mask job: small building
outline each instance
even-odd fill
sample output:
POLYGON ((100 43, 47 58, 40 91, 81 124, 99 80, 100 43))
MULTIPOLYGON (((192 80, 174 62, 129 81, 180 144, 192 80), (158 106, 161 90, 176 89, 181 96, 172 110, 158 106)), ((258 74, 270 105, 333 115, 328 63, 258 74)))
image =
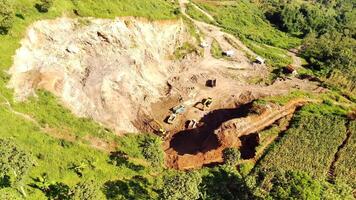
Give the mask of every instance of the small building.
POLYGON ((206 48, 210 45, 205 41, 204 41, 200 43, 200 47, 205 48, 206 48))
POLYGON ((223 52, 223 55, 229 57, 230 57, 234 56, 235 52, 232 50, 227 50, 223 52))
POLYGON ((290 74, 294 75, 294 76, 298 74, 296 68, 291 65, 289 65, 283 68, 283 72, 286 74, 290 74))
POLYGON ((257 56, 255 60, 255 63, 262 64, 266 63, 265 62, 265 59, 261 58, 263 57, 257 56))

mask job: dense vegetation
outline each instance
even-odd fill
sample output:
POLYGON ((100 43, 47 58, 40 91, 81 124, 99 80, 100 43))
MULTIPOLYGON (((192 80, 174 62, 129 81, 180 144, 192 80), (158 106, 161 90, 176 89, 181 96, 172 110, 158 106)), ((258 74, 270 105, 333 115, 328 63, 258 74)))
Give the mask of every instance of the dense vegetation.
POLYGON ((355 92, 356 72, 355 70, 356 58, 355 50, 356 44, 355 36, 356 30, 355 20, 356 22, 355 2, 351 0, 337 0, 327 1, 317 0, 312 3, 307 1, 293 1, 289 2, 282 0, 263 0, 261 7, 265 10, 265 14, 268 19, 282 30, 298 37, 305 38, 303 44, 302 55, 308 60, 310 67, 316 74, 325 78, 333 78, 328 83, 334 86, 344 89, 351 93, 355 92))

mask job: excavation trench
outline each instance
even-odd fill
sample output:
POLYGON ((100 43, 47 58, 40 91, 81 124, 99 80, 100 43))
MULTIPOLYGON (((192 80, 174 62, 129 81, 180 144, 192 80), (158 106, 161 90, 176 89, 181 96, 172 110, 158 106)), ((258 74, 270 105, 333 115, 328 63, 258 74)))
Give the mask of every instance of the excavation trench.
POLYGON ((300 99, 295 99, 282 106, 275 104, 270 104, 261 110, 260 114, 252 114, 252 103, 245 104, 235 108, 229 109, 221 109, 215 110, 205 115, 199 122, 198 128, 179 131, 166 141, 167 146, 166 151, 166 163, 168 167, 183 170, 198 168, 205 166, 212 166, 223 163, 223 149, 230 147, 237 147, 240 151, 242 159, 252 159, 257 157, 256 147, 261 144, 258 132, 264 129, 283 117, 290 116, 295 112, 297 108, 308 102, 308 100, 300 99))
POLYGON ((179 155, 190 154, 205 153, 211 150, 216 149, 221 145, 217 136, 214 132, 217 129, 225 122, 237 118, 245 117, 247 116, 252 105, 252 103, 242 105, 236 108, 230 109, 221 109, 215 110, 209 113, 202 118, 199 122, 200 126, 194 129, 190 129, 177 132, 170 141, 170 147, 179 155))

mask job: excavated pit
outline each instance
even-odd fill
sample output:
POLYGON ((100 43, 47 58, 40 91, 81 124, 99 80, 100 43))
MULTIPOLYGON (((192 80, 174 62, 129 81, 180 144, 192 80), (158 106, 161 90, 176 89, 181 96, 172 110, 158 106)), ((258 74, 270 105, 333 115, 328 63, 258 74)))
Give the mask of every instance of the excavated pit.
POLYGON ((200 127, 193 129, 185 130, 175 133, 170 141, 170 147, 176 151, 179 155, 190 154, 205 153, 211 150, 216 149, 221 145, 214 131, 221 126, 221 124, 225 122, 235 118, 246 117, 250 110, 252 103, 247 103, 249 104, 242 105, 236 108, 230 109, 220 109, 212 111, 207 114, 199 121, 200 127))
POLYGON ((240 150, 242 160, 243 159, 251 159, 255 157, 256 153, 256 148, 259 144, 259 134, 257 133, 251 133, 253 134, 245 135, 238 138, 241 140, 241 145, 240 150))

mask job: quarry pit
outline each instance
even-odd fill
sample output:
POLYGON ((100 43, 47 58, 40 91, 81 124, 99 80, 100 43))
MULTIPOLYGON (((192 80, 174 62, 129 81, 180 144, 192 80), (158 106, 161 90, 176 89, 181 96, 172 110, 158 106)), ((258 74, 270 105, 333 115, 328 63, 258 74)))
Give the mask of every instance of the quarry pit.
MULTIPOLYGON (((166 163, 168 167, 179 169, 189 169, 222 162, 222 150, 227 147, 235 147, 248 146, 259 139, 256 135, 246 136, 253 134, 295 110, 299 103, 273 108, 257 116, 248 116, 253 100, 263 97, 286 94, 297 87, 309 91, 315 90, 319 86, 297 79, 279 80, 269 86, 249 84, 249 80, 267 76, 268 69, 267 65, 254 63, 243 50, 248 47, 237 48, 227 42, 222 32, 219 38, 205 32, 210 30, 201 27, 200 31, 205 33, 204 41, 212 42, 215 38, 225 50, 232 50, 236 53, 230 58, 215 59, 210 53, 211 42, 206 48, 199 47, 198 41, 189 34, 186 26, 181 20, 161 21, 151 21, 139 18, 127 17, 112 19, 80 19, 60 18, 52 20, 38 21, 28 28, 26 37, 22 40, 14 58, 14 63, 9 72, 11 79, 8 86, 14 89, 16 100, 23 101, 35 94, 36 89, 43 89, 51 92, 69 109, 78 116, 89 118, 113 130, 118 135, 142 132, 157 133, 160 128, 164 130, 164 149, 166 153, 166 163), (197 49, 178 60, 174 57, 176 50, 188 43, 197 49), (167 116, 172 114, 171 109, 180 105, 184 105, 185 111, 178 115, 172 124, 166 123, 167 116), (208 97, 214 102, 207 108, 201 109, 195 105, 208 97), (195 120, 198 124, 193 128, 187 127, 187 121, 195 120), (207 85, 208 80, 217 80, 216 86, 212 87, 207 85), (264 120, 264 124, 255 124, 264 120), (196 52, 202 51, 203 55, 196 52)), ((244 152, 243 157, 250 158, 254 151, 248 148, 244 152)))

